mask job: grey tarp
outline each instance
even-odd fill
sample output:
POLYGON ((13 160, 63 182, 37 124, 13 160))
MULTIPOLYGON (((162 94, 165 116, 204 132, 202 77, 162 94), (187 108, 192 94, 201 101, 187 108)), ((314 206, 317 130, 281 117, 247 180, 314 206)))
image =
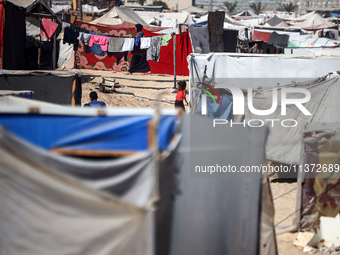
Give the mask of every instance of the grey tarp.
MULTIPOLYGON (((117 162, 92 162, 80 159, 73 159, 62 156, 53 156, 2 131, 0 137, 0 254, 77 254, 82 255, 91 254, 152 254, 152 217, 149 211, 133 204, 143 204, 152 187, 146 185, 154 181, 149 180, 151 159, 150 153, 145 153, 129 159, 117 160, 117 162), (101 191, 89 187, 94 186, 116 192, 123 197, 125 201, 101 191), (89 178, 87 184, 61 172, 67 172, 84 179, 89 178), (109 176, 116 176, 115 181, 109 176), (133 203, 124 202, 129 200, 133 203)), ((154 196, 148 196, 149 201, 154 196)))
MULTIPOLYGON (((174 208, 174 219, 171 250, 172 255, 194 254, 199 255, 210 255, 233 254, 243 255, 260 254, 260 245, 262 254, 276 254, 275 242, 269 243, 276 239, 273 235, 273 227, 270 231, 271 241, 268 239, 260 244, 260 236, 268 236, 268 232, 260 235, 262 181, 261 174, 257 173, 246 175, 224 173, 215 177, 203 174, 193 173, 191 168, 196 164, 209 164, 211 157, 216 164, 241 166, 242 165, 259 165, 263 163, 265 156, 265 144, 267 133, 267 128, 231 128, 226 126, 212 127, 212 120, 201 116, 191 115, 185 117, 183 123, 183 138, 179 150, 181 156, 178 158, 181 167, 178 178, 179 194, 175 201, 174 208), (198 158, 203 159, 200 163, 198 158)), ((267 213, 268 218, 271 213, 267 213)))
MULTIPOLYGON (((280 121, 275 121, 273 128, 271 122, 267 121, 270 131, 266 151, 268 159, 289 164, 299 164, 301 151, 303 130, 306 123, 313 122, 340 122, 340 106, 339 102, 340 94, 340 80, 338 75, 328 79, 324 78, 302 83, 293 84, 290 86, 308 89, 311 94, 311 99, 303 105, 312 115, 306 116, 294 105, 287 105, 287 116, 281 116, 281 104, 279 103, 276 111, 272 114, 263 116, 252 114, 246 106, 245 114, 246 121, 253 119, 259 119, 264 121, 267 119, 277 119, 280 121), (295 127, 288 128, 281 125, 281 121, 287 119, 295 119, 299 124, 295 127)), ((270 89, 259 89, 253 91, 253 105, 255 109, 262 110, 267 110, 271 108, 272 104, 272 88, 270 89)), ((305 96, 300 93, 289 93, 288 98, 292 99, 299 98, 305 96)), ((278 98, 280 98, 280 87, 276 87, 278 90, 278 98)), ((292 125, 295 123, 287 122, 286 125, 292 125)))

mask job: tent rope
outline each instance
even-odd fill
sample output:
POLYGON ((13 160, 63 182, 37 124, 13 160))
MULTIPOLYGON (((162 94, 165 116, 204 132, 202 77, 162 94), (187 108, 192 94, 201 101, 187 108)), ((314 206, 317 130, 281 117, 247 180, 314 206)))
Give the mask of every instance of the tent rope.
POLYGON ((297 188, 295 188, 291 190, 273 199, 274 200, 275 200, 284 196, 292 192, 293 191, 297 190, 297 188))

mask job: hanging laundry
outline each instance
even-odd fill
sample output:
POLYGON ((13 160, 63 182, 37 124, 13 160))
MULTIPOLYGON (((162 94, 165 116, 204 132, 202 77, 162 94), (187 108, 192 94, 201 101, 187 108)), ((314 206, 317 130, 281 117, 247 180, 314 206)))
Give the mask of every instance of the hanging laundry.
POLYGON ((86 44, 84 45, 89 45, 89 42, 91 38, 91 34, 83 32, 81 32, 79 36, 79 42, 86 44))
POLYGON ((109 37, 108 44, 108 52, 123 52, 124 38, 116 37, 109 37))
POLYGON ((63 42, 64 44, 68 43, 69 44, 73 44, 74 46, 74 50, 77 51, 78 47, 78 42, 79 42, 77 38, 79 37, 79 29, 75 27, 72 24, 72 26, 64 28, 64 35, 63 42))
POLYGON ((134 38, 124 38, 123 51, 132 51, 134 48, 134 38))
POLYGON ((120 61, 124 56, 124 61, 128 61, 126 60, 126 56, 128 55, 128 52, 107 52, 107 56, 110 57, 114 56, 115 57, 117 61, 116 60, 117 65, 118 65, 120 61))
POLYGON ((155 62, 159 62, 161 47, 161 40, 162 40, 161 36, 155 36, 150 38, 150 46, 147 50, 147 60, 151 60, 155 62))
POLYGON ((171 34, 169 34, 161 36, 162 40, 161 38, 161 46, 166 46, 170 43, 169 42, 172 38, 171 34))
POLYGON ((99 44, 102 50, 106 52, 108 47, 108 38, 107 36, 95 35, 91 35, 90 41, 89 42, 89 46, 91 47, 95 44, 99 44))
POLYGON ((42 24, 40 34, 43 37, 49 39, 55 34, 57 27, 58 29, 59 24, 56 23, 47 19, 43 18, 42 20, 42 24))
POLYGON ((107 51, 103 51, 101 45, 97 44, 92 44, 94 45, 90 46, 91 53, 92 53, 99 56, 105 56, 106 52, 107 51))
POLYGON ((199 27, 189 26, 189 32, 192 44, 193 52, 198 53, 204 54, 210 52, 209 35, 208 25, 204 25, 206 26, 199 27))
POLYGON ((148 49, 150 46, 150 42, 151 38, 149 37, 145 38, 141 38, 141 42, 140 47, 142 49, 148 49))

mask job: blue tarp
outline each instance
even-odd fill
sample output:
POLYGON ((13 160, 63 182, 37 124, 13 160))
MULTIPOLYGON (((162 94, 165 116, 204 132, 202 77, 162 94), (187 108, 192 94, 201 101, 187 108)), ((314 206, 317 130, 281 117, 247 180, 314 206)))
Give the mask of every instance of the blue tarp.
POLYGON ((340 14, 332 13, 332 15, 330 16, 335 17, 340 17, 340 14))
MULTIPOLYGON (((207 110, 209 117, 214 118, 230 120, 232 117, 232 105, 233 101, 232 96, 220 96, 222 102, 221 106, 220 103, 217 97, 215 95, 214 97, 217 104, 216 104, 210 96, 207 96, 207 110)), ((197 114, 201 115, 201 105, 200 96, 197 103, 197 114)))
POLYGON ((189 25, 191 26, 198 27, 206 25, 208 22, 209 21, 204 21, 196 23, 189 25))
MULTIPOLYGON (((6 114, 0 113, 0 126, 5 126, 8 131, 33 144, 48 150, 55 148, 69 150, 90 150, 113 151, 144 151, 148 149, 149 136, 148 131, 148 122, 154 117, 151 115, 92 116, 55 115, 35 114, 6 114)), ((175 132, 176 126, 176 117, 172 115, 162 115, 158 132, 159 140, 159 147, 161 151, 167 148, 175 132)))

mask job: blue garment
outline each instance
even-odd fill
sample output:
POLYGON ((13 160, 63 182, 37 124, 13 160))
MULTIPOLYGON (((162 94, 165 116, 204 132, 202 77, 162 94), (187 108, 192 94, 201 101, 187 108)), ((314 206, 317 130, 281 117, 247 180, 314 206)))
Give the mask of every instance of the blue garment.
POLYGON ((91 53, 96 54, 94 55, 105 56, 106 52, 102 50, 100 45, 98 44, 93 44, 93 46, 91 48, 91 53))
POLYGON ((100 108, 106 108, 106 104, 104 102, 100 101, 98 101, 94 100, 94 101, 89 102, 89 104, 91 107, 100 108))

